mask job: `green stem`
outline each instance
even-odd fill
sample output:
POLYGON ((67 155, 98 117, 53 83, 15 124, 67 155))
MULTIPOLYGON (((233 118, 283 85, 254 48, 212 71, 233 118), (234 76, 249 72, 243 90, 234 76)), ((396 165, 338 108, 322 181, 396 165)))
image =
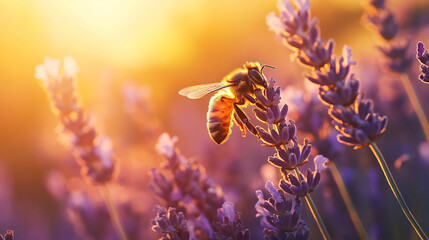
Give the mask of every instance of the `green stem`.
POLYGON ((114 204, 113 203, 110 193, 107 186, 105 185, 103 185, 100 187, 105 200, 106 205, 111 216, 111 218, 115 227, 118 233, 119 238, 122 240, 128 240, 123 227, 120 220, 118 213, 114 204))
POLYGON ((426 138, 426 140, 429 144, 429 124, 426 116, 415 91, 407 74, 403 73, 404 74, 400 74, 400 78, 412 105, 414 109, 422 127, 426 138))
MULTIPOLYGON (((310 195, 308 193, 305 197, 306 201, 315 220, 318 226, 321 233, 322 233, 324 240, 329 240, 331 239, 328 232, 320 215, 315 204, 314 203, 310 195)), ((294 170, 296 175, 299 180, 302 180, 300 176, 299 171, 296 167, 294 170)))
POLYGON ((428 240, 428 238, 421 227, 418 223, 409 209, 398 188, 391 173, 385 160, 380 150, 376 144, 372 142, 368 145, 377 159, 380 166, 392 191, 404 213, 418 235, 419 235, 420 239, 427 240, 428 240))
POLYGON ((350 196, 347 190, 339 172, 334 162, 330 161, 328 166, 332 174, 338 188, 341 196, 349 213, 349 214, 358 234, 359 234, 360 239, 364 240, 368 240, 369 239, 364 227, 351 200, 350 196))

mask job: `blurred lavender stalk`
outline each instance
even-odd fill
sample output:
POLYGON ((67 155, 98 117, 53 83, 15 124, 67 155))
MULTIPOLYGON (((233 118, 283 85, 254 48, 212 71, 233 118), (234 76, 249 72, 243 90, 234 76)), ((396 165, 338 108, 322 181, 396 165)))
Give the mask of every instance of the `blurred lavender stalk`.
MULTIPOLYGON (((241 218, 241 214, 235 211, 234 204, 225 201, 220 187, 213 183, 210 179, 205 176, 205 171, 204 167, 198 164, 190 162, 180 154, 174 145, 178 141, 177 137, 170 137, 166 132, 159 137, 156 147, 157 152, 167 160, 163 167, 172 178, 168 178, 157 169, 152 169, 152 179, 151 187, 159 198, 163 200, 169 208, 173 207, 176 210, 183 213, 188 219, 187 223, 190 229, 190 234, 191 238, 204 239, 212 239, 219 240, 223 239, 240 240, 246 240, 250 239, 249 230, 244 228, 241 218)), ((164 234, 165 239, 183 239, 172 237, 172 230, 175 234, 179 231, 167 227, 165 219, 159 223, 155 217, 153 230, 158 232, 164 234)), ((159 221, 160 210, 156 208, 159 221)), ((177 223, 172 225, 177 227, 177 223)))
MULTIPOLYGON (((409 41, 399 40, 395 39, 399 30, 399 26, 395 20, 393 13, 386 8, 385 0, 370 0, 366 13, 366 18, 369 26, 372 26, 376 33, 384 40, 382 45, 378 47, 384 56, 384 60, 388 69, 393 72, 400 74, 400 78, 412 105, 423 129, 427 142, 429 142, 429 123, 425 113, 419 100, 416 92, 407 73, 410 66, 413 60, 411 54, 408 53, 409 41)), ((418 77, 424 82, 422 78, 423 74, 418 77)))
POLYGON ((11 230, 7 230, 5 235, 4 236, 0 235, 0 240, 14 240, 14 232, 11 230))
MULTIPOLYGON (((118 239, 115 232, 116 230, 109 214, 109 211, 101 196, 92 193, 93 186, 87 186, 84 181, 80 181, 80 179, 65 179, 61 173, 57 171, 51 171, 46 178, 46 184, 47 188, 51 194, 65 211, 65 216, 69 222, 73 225, 75 232, 79 238, 86 239, 102 239, 109 240, 118 239)), ((136 240, 141 239, 142 226, 146 223, 147 219, 145 218, 143 210, 138 208, 132 199, 126 198, 117 202, 116 206, 123 216, 124 230, 130 240, 136 240)), ((129 194, 130 189, 122 186, 115 186, 114 194, 125 196, 129 194)), ((70 239, 74 239, 78 237, 71 234, 70 239)))
POLYGON ((312 74, 306 74, 307 79, 319 86, 319 97, 323 103, 330 106, 329 112, 335 126, 340 132, 337 140, 347 145, 352 145, 355 149, 369 146, 375 155, 394 194, 404 213, 420 237, 428 239, 408 208, 394 180, 382 155, 374 141, 385 132, 387 124, 387 117, 374 112, 372 101, 362 97, 358 98, 359 90, 359 82, 353 74, 349 74, 351 66, 356 63, 351 58, 351 50, 347 45, 343 49, 343 56, 338 58, 333 53, 334 43, 332 39, 326 43, 319 36, 319 31, 316 18, 310 19, 310 7, 309 0, 295 0, 296 9, 288 0, 280 0, 278 4, 280 15, 272 13, 267 16, 267 22, 270 28, 283 39, 284 44, 295 52, 297 60, 306 67, 312 70, 312 74))
POLYGON ((114 157, 112 158, 112 148, 110 139, 106 136, 99 136, 96 131, 90 119, 80 105, 78 100, 75 83, 73 76, 78 72, 78 68, 73 58, 69 57, 64 57, 64 74, 59 73, 61 64, 59 60, 47 57, 43 65, 37 65, 36 70, 35 77, 40 80, 42 87, 50 97, 50 101, 53 112, 57 115, 60 121, 62 134, 69 138, 70 149, 81 167, 82 175, 96 184, 105 184, 114 178, 116 166, 114 157))
POLYGON ((60 60, 47 57, 42 65, 36 66, 35 78, 40 80, 42 86, 50 98, 50 101, 53 112, 58 115, 61 125, 62 133, 69 138, 70 149, 80 166, 82 175, 95 184, 100 184, 102 192, 105 197, 106 203, 121 239, 127 239, 121 223, 108 191, 106 184, 116 176, 116 161, 112 156, 112 148, 110 139, 106 136, 99 136, 89 118, 85 113, 79 103, 76 90, 74 75, 78 72, 79 68, 73 58, 69 57, 64 58, 63 74, 60 74, 60 70, 61 64, 60 60))

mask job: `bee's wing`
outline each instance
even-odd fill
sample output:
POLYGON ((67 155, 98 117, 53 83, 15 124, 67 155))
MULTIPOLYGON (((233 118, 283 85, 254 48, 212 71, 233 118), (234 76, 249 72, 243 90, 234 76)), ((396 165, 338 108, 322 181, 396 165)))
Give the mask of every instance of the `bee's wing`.
POLYGON ((224 83, 220 82, 222 83, 215 83, 198 85, 185 88, 179 91, 179 95, 185 96, 191 99, 197 99, 202 97, 208 94, 222 89, 228 87, 235 85, 236 84, 230 84, 224 83))

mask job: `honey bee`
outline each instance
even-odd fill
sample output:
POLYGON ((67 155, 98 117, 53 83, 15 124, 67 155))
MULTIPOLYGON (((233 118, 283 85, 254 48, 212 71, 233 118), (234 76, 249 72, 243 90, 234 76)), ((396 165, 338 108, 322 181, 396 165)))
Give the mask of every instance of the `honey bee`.
POLYGON ((209 134, 213 141, 219 145, 225 142, 228 138, 231 132, 233 121, 239 126, 244 137, 246 134, 245 126, 253 135, 260 137, 254 125, 250 122, 248 117, 241 107, 245 107, 249 104, 254 104, 261 106, 258 102, 254 94, 256 90, 265 90, 267 87, 267 82, 265 77, 262 72, 264 67, 275 68, 268 65, 261 66, 258 62, 246 62, 243 67, 236 69, 229 74, 219 83, 215 83, 198 85, 185 88, 179 91, 179 94, 187 97, 191 99, 198 99, 210 93, 217 92, 211 97, 207 114, 207 126, 209 134))

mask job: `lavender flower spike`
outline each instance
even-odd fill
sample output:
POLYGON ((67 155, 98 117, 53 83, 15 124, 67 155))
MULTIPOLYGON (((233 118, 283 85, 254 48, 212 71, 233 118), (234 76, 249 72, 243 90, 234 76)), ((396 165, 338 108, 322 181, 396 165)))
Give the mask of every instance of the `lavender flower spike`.
MULTIPOLYGON (((325 42, 319 35, 319 30, 316 18, 310 19, 309 0, 303 0, 293 8, 288 0, 279 0, 279 12, 278 16, 272 13, 267 18, 267 22, 270 28, 279 27, 284 27, 281 31, 277 28, 276 32, 284 39, 284 44, 295 52, 298 61, 311 70, 311 73, 306 74, 307 79, 311 82, 319 85, 319 98, 325 104, 331 106, 330 116, 335 120, 336 128, 341 131, 338 137, 339 141, 345 144, 351 145, 357 148, 366 146, 372 141, 376 139, 385 131, 387 124, 387 118, 378 114, 373 112, 371 102, 363 98, 358 98, 359 92, 359 81, 350 71, 352 65, 357 63, 351 59, 351 51, 348 46, 344 46, 342 56, 338 57, 333 54, 333 41, 325 42), (278 24, 280 21, 283 25, 278 24)), ((265 137, 261 133, 261 138, 271 143, 269 138, 265 137)))
POLYGON ((419 61, 421 64, 420 69, 422 73, 419 75, 419 79, 423 82, 427 84, 429 84, 429 55, 428 51, 426 51, 422 42, 418 42, 417 47, 417 54, 416 56, 419 61))
POLYGON ((215 231, 214 235, 214 239, 217 240, 229 239, 230 240, 250 240, 249 229, 244 229, 243 224, 241 217, 241 213, 235 211, 234 204, 231 202, 225 202, 222 206, 222 208, 217 209, 218 221, 213 224, 213 227, 215 231))
POLYGON ((110 138, 98 135, 94 127, 89 118, 80 105, 77 96, 74 76, 79 70, 76 63, 72 57, 65 57, 63 63, 63 73, 60 73, 61 61, 47 57, 42 65, 37 65, 35 76, 37 79, 41 80, 42 86, 50 97, 52 109, 58 115, 63 133, 70 139, 70 147, 73 154, 81 167, 82 174, 87 177, 95 183, 103 184, 113 179, 116 172, 116 162, 112 155, 112 148, 110 138))
POLYGON ((163 156, 166 160, 163 168, 171 173, 172 178, 168 178, 157 169, 152 169, 152 182, 150 185, 157 195, 166 202, 166 205, 179 209, 185 213, 190 217, 198 216, 202 216, 207 218, 209 222, 214 222, 217 218, 217 209, 221 207, 224 202, 223 194, 219 186, 215 184, 208 178, 204 174, 205 170, 203 166, 189 161, 181 155, 174 145, 178 141, 177 137, 170 137, 167 133, 163 133, 159 138, 156 148, 159 154, 163 156))
POLYGON ((320 182, 321 176, 320 172, 326 168, 325 164, 329 160, 321 155, 317 155, 314 160, 315 164, 315 171, 307 170, 307 174, 305 178, 301 173, 297 177, 292 173, 288 173, 283 170, 284 178, 279 185, 282 190, 288 193, 297 197, 304 197, 308 194, 312 192, 317 187, 320 182))
POLYGON ((286 199, 284 191, 275 189, 272 183, 268 181, 266 185, 267 190, 271 193, 271 197, 266 201, 261 190, 256 191, 258 201, 255 207, 258 212, 256 216, 260 218, 261 225, 264 227, 264 238, 269 240, 288 239, 305 240, 309 239, 309 230, 305 222, 300 219, 301 202, 297 197, 294 202, 290 199, 286 199))
POLYGON ((184 215, 182 212, 177 213, 175 208, 169 208, 168 211, 166 209, 156 205, 155 210, 157 212, 157 216, 152 220, 152 230, 159 233, 163 235, 163 240, 189 240, 190 236, 184 215))
POLYGON ((412 61, 412 56, 408 53, 409 41, 398 41, 396 36, 398 32, 399 28, 399 24, 395 21, 393 13, 386 8, 384 0, 369 0, 369 6, 366 12, 365 16, 366 20, 369 24, 379 35, 384 41, 382 45, 378 47, 380 51, 384 56, 384 60, 387 68, 394 72, 401 73, 405 73, 411 65, 412 61))

